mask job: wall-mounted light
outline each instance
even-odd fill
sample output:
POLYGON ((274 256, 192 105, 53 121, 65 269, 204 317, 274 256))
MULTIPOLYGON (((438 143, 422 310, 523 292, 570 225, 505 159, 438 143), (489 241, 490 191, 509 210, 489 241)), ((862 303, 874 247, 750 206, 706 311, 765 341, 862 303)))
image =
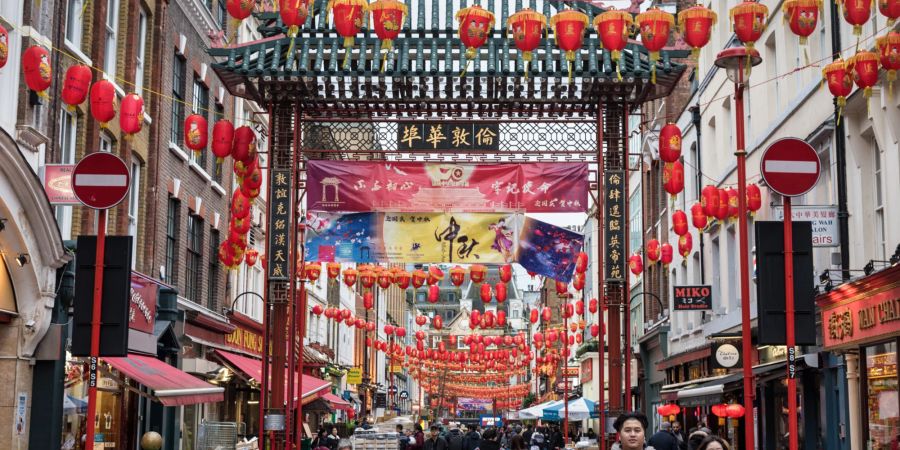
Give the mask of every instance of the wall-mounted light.
POLYGON ((22 267, 28 263, 28 255, 23 253, 18 255, 15 259, 20 268, 21 267, 22 267))

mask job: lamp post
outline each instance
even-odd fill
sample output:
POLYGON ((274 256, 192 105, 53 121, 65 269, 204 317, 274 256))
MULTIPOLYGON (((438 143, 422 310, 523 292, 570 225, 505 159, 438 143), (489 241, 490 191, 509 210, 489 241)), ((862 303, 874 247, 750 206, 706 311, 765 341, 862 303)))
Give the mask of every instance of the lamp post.
POLYGON ((762 60, 755 48, 750 50, 745 47, 736 47, 724 50, 717 55, 715 65, 725 70, 729 80, 734 83, 736 120, 735 126, 737 167, 739 234, 739 259, 742 327, 743 379, 745 442, 745 449, 754 449, 753 388, 753 376, 750 356, 753 350, 752 344, 749 290, 749 262, 746 184, 746 152, 745 148, 743 96, 746 80, 749 76, 751 67, 760 64, 762 60))

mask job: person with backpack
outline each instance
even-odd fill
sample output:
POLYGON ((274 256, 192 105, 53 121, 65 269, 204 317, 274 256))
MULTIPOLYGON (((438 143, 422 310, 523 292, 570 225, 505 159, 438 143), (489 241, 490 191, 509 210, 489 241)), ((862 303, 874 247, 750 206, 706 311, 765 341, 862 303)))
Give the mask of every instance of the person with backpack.
POLYGON ((448 445, 448 450, 465 450, 464 447, 465 436, 460 429, 458 424, 453 424, 447 434, 446 438, 448 445))

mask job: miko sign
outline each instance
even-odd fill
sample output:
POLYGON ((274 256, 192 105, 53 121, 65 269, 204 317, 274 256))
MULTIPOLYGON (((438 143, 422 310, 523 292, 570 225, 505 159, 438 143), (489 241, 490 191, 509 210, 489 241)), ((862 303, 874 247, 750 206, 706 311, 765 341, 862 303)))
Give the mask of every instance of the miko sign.
POLYGON ((103 152, 95 152, 84 157, 75 167, 72 174, 72 186, 73 192, 77 199, 86 206, 95 209, 108 209, 117 205, 124 199, 128 192, 130 184, 130 174, 127 166, 124 161, 114 154, 103 152))
POLYGON ((803 140, 795 138, 784 138, 775 142, 766 149, 761 159, 761 173, 767 185, 776 192, 786 197, 801 196, 813 188, 818 180, 821 168, 819 159, 816 150, 803 140))

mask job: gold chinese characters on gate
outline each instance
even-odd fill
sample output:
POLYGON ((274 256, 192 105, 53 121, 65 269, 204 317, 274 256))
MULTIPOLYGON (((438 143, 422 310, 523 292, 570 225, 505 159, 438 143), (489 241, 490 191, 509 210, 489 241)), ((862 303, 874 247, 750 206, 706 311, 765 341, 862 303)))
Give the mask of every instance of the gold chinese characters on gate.
POLYGON ((455 122, 415 122, 407 121, 398 123, 398 150, 499 150, 499 124, 495 123, 455 122))
POLYGON ((268 278, 274 280, 287 280, 289 275, 289 258, 290 230, 288 225, 292 223, 291 216, 291 170, 273 170, 271 175, 272 195, 272 203, 269 215, 268 258, 268 278))
POLYGON ((607 252, 605 256, 606 277, 607 281, 624 281, 626 256, 624 247, 625 235, 624 206, 623 183, 623 171, 606 171, 604 183, 605 188, 604 193, 605 197, 604 206, 605 246, 607 252))

